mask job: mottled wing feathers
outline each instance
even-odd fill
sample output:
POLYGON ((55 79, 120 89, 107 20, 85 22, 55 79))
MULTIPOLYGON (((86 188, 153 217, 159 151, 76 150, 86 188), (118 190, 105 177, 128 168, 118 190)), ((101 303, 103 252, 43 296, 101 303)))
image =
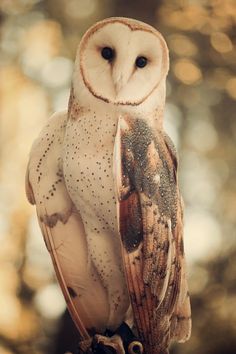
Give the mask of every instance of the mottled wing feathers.
POLYGON ((118 206, 120 233, 123 246, 123 255, 127 281, 137 328, 148 354, 165 353, 172 338, 183 340, 189 336, 189 323, 183 326, 179 325, 180 314, 184 311, 183 317, 190 317, 190 308, 186 306, 186 300, 182 300, 186 294, 186 281, 183 254, 182 231, 182 215, 180 198, 176 178, 177 161, 175 151, 173 146, 161 131, 154 133, 145 121, 141 119, 130 119, 126 117, 119 120, 114 153, 115 163, 115 174, 118 196, 118 206))
POLYGON ((179 221, 177 225, 175 233, 176 233, 176 239, 178 239, 178 247, 179 259, 181 271, 181 280, 179 292, 178 300, 175 305, 174 311, 171 318, 171 337, 176 340, 180 342, 184 342, 189 339, 191 332, 191 315, 190 300, 189 296, 187 280, 186 275, 186 267, 184 254, 183 233, 183 204, 181 196, 180 198, 180 207, 178 210, 179 215, 178 216, 179 221))

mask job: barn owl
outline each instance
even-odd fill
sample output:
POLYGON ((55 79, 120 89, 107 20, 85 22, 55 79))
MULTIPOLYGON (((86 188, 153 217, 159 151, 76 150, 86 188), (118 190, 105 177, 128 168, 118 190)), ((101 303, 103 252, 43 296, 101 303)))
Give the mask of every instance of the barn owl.
POLYGON ((165 102, 165 84, 169 66, 168 48, 161 34, 151 26, 135 20, 126 18, 110 18, 94 24, 84 35, 77 51, 68 111, 55 113, 50 119, 32 146, 26 176, 26 190, 29 202, 35 204, 40 227, 70 312, 81 336, 80 353, 129 353, 166 354, 172 340, 183 342, 189 338, 191 329, 190 304, 186 278, 183 239, 183 207, 177 181, 177 160, 175 148, 171 140, 163 130, 163 113, 165 102))

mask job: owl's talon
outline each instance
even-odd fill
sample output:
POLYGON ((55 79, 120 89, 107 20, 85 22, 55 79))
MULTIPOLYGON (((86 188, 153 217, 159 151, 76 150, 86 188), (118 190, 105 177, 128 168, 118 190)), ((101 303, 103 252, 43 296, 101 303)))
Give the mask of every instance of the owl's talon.
POLYGON ((123 343, 121 337, 117 335, 113 335, 112 337, 108 337, 101 335, 96 335, 95 334, 94 339, 92 344, 93 352, 97 354, 125 354, 125 349, 124 351, 123 343))
POLYGON ((93 352, 91 347, 92 345, 92 339, 87 339, 79 342, 78 354, 92 354, 93 352))
POLYGON ((143 354, 143 350, 144 351, 142 343, 138 341, 133 341, 129 344, 128 349, 128 353, 131 354, 143 354))

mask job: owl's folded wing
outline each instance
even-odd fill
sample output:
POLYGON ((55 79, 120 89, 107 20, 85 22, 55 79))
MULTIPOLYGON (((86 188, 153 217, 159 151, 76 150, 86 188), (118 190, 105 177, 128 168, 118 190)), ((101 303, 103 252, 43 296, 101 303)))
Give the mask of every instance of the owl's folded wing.
POLYGON ((176 162, 172 157, 173 150, 162 133, 154 134, 148 125, 141 119, 132 120, 127 118, 120 118, 116 139, 114 158, 115 174, 118 197, 118 207, 120 232, 123 249, 123 256, 128 286, 136 324, 141 339, 144 343, 145 349, 149 354, 158 353, 164 353, 172 337, 182 341, 189 336, 189 324, 190 308, 186 309, 184 304, 187 290, 185 275, 183 267, 182 218, 179 193, 176 180, 176 162), (177 315, 180 322, 188 319, 184 326, 177 325, 177 315), (181 313, 183 305, 186 311, 181 319, 181 313))
POLYGON ((91 267, 88 272, 87 246, 83 223, 79 214, 72 202, 67 191, 62 171, 61 154, 66 122, 66 113, 56 113, 49 121, 49 122, 33 145, 30 155, 26 176, 26 193, 29 201, 36 206, 39 224, 48 250, 52 259, 56 274, 65 298, 68 308, 75 323, 83 339, 88 339, 89 337, 87 330, 97 326, 99 329, 99 323, 96 322, 96 312, 100 311, 105 317, 107 312, 107 306, 104 291, 98 281, 96 272, 91 267), (99 308, 93 299, 98 296, 101 302, 99 308), (96 281, 96 287, 94 281, 96 281))

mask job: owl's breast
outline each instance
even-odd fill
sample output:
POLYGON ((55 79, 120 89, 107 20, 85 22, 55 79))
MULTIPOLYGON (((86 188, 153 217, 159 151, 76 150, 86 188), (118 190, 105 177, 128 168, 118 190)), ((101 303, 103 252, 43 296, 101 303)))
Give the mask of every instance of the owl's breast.
POLYGON ((63 168, 65 180, 69 194, 81 215, 85 225, 89 223, 91 226, 91 219, 95 229, 97 229, 101 232, 106 229, 113 232, 117 232, 116 202, 115 198, 113 172, 113 152, 116 129, 116 125, 115 120, 111 117, 106 120, 95 119, 93 115, 80 120, 72 121, 68 124, 64 142, 63 159, 63 168))

